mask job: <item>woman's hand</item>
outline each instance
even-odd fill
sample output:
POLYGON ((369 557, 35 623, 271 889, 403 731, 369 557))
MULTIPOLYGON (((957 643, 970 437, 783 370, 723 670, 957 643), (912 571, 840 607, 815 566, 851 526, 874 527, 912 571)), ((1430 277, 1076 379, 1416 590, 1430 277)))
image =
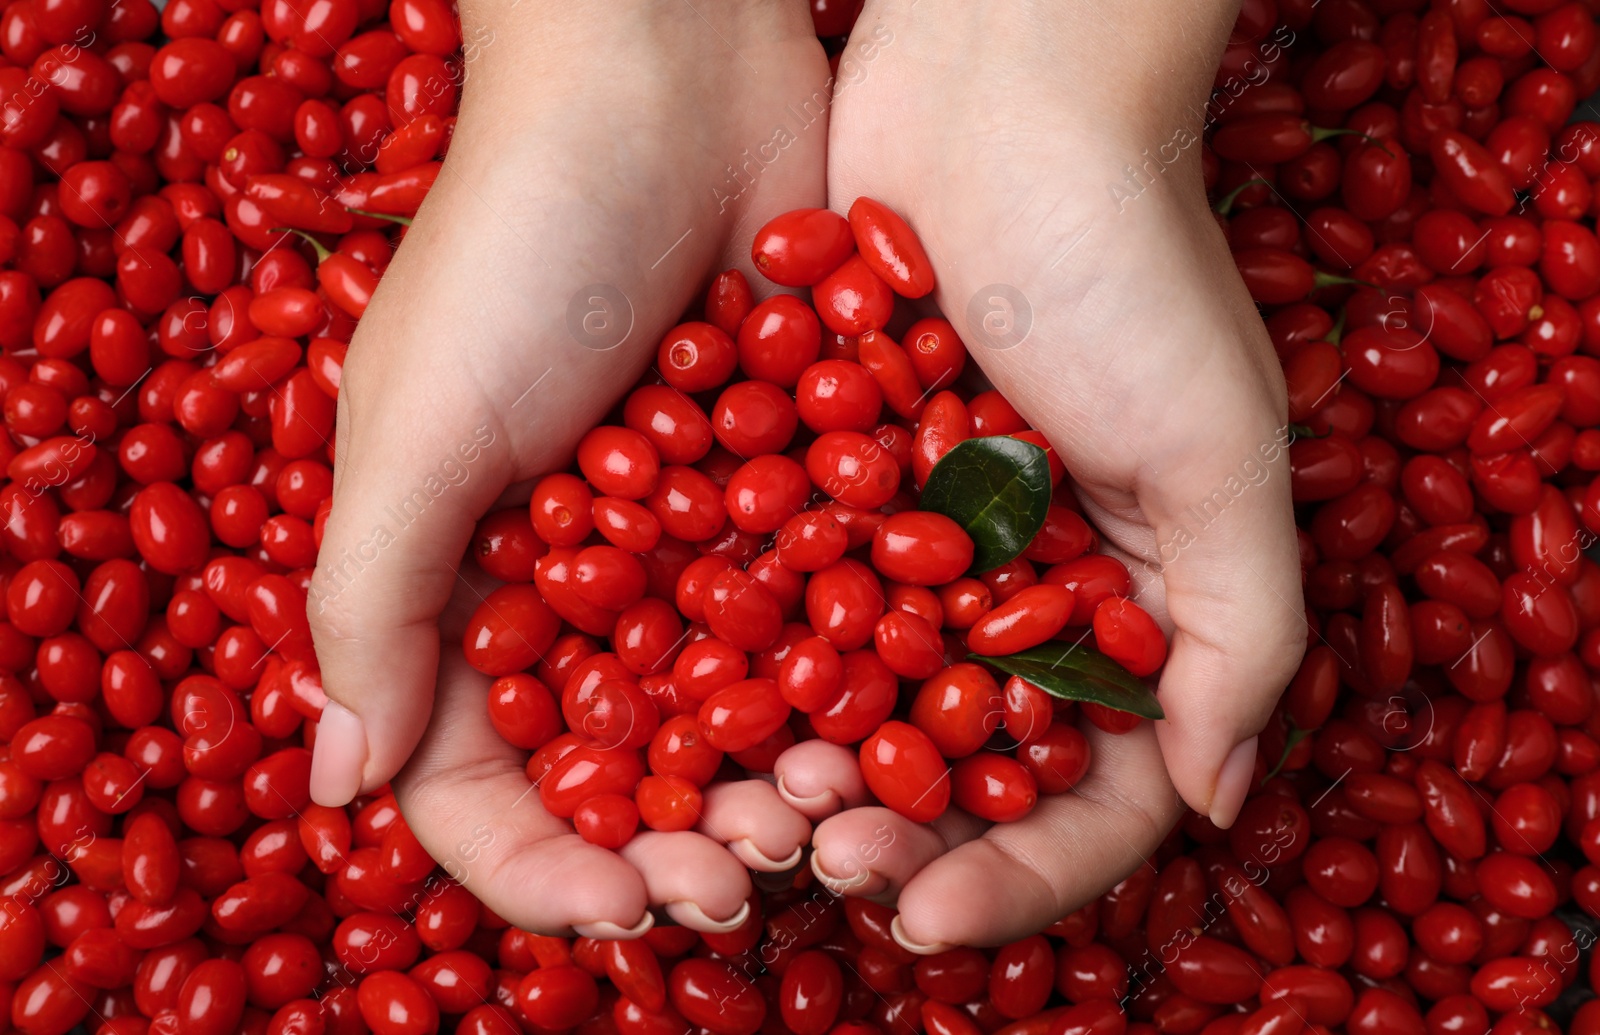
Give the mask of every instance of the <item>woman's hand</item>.
POLYGON ((851 753, 811 751, 781 761, 786 798, 817 820, 814 866, 840 892, 899 901, 900 935, 909 949, 935 952, 942 944, 998 944, 1038 930, 1126 877, 1172 828, 1183 802, 1225 827, 1233 822, 1252 782, 1258 733, 1298 661, 1306 637, 1287 470, 1284 386, 1269 342, 1206 203, 1199 171, 1201 116, 1236 4, 973 4, 942 0, 869 0, 841 68, 828 156, 830 203, 841 213, 861 194, 876 198, 908 217, 938 268, 937 301, 989 378, 1061 452, 1086 513, 1134 574, 1136 599, 1167 628, 1173 643, 1158 689, 1167 719, 1117 738, 1085 726, 1095 751, 1091 773, 1072 793, 1044 798, 1025 820, 993 828, 953 811, 928 828, 880 808, 837 809, 860 799, 860 779, 851 753))
POLYGON ((652 361, 659 340, 714 271, 748 263, 748 242, 758 226, 779 211, 824 203, 825 119, 762 151, 808 97, 826 89, 827 66, 803 2, 776 0, 683 3, 624 0, 575 8, 496 0, 461 4, 469 56, 462 109, 448 160, 352 342, 339 403, 336 494, 308 604, 329 703, 317 730, 311 792, 318 803, 340 805, 393 779, 403 811, 424 847, 496 912, 522 929, 601 936, 644 931, 654 906, 688 926, 711 931, 739 922, 751 886, 746 868, 792 865, 811 828, 764 783, 708 792, 702 832, 642 833, 620 855, 587 843, 542 809, 523 772, 522 757, 487 724, 486 678, 463 663, 460 645, 465 616, 493 589, 459 566, 479 517, 504 499, 527 500, 527 481, 568 464, 577 438, 602 418, 652 361))

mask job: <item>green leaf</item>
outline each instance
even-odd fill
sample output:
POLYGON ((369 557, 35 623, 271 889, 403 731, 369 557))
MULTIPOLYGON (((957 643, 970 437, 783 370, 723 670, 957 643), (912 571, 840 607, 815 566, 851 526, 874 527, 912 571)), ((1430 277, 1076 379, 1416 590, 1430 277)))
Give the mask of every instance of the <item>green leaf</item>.
POLYGON ((972 574, 997 568, 1019 556, 1043 526, 1051 499, 1052 486, 1047 451, 1034 444, 1006 436, 987 436, 967 439, 957 444, 934 466, 921 493, 919 508, 945 515, 963 526, 975 544, 972 574))
POLYGON ((1109 657, 1090 647, 1053 641, 1012 655, 994 657, 972 654, 969 658, 1023 678, 1056 697, 1071 701, 1091 702, 1151 719, 1164 719, 1164 713, 1153 691, 1141 680, 1130 673, 1109 657))

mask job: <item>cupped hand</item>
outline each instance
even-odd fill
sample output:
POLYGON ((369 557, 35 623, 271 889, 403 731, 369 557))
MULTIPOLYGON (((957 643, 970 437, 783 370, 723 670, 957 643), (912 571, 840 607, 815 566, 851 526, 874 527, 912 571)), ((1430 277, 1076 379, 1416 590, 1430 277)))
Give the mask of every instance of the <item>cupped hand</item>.
POLYGON ((869 0, 841 67, 828 156, 830 204, 841 213, 864 194, 904 214, 922 239, 939 275, 935 299, 988 377, 1060 453, 1085 512, 1133 573, 1135 599, 1164 625, 1172 646, 1157 689, 1166 719, 1115 737, 1085 725, 1095 755, 1090 774, 1069 793, 1044 797, 1023 821, 991 827, 953 810, 929 827, 861 802, 860 777, 850 752, 796 751, 779 763, 785 797, 816 821, 814 868, 837 891, 899 902, 898 936, 913 950, 1004 942, 1038 930, 1132 873, 1170 830, 1185 803, 1223 827, 1233 823, 1255 774, 1256 738, 1299 658, 1306 638, 1287 467, 1284 385, 1269 342, 1207 205, 1200 173, 1200 117, 1233 15, 1229 4, 975 5, 935 0, 869 0))
POLYGON ((708 790, 701 832, 642 833, 620 855, 587 843, 542 808, 523 771, 523 758, 487 723, 487 678, 465 664, 460 646, 465 617, 494 588, 461 562, 478 519, 499 502, 527 500, 527 481, 568 464, 576 442, 646 370, 661 338, 713 272, 745 261, 753 230, 774 213, 824 202, 825 122, 772 145, 775 126, 790 124, 789 108, 826 89, 827 66, 802 2, 620 3, 612 14, 494 2, 461 6, 469 48, 463 104, 449 157, 352 342, 339 401, 335 498, 308 603, 328 703, 317 731, 311 789, 319 804, 341 805, 394 779, 399 802, 422 845, 498 914, 525 930, 605 936, 643 933, 655 908, 692 928, 722 930, 742 920, 750 886, 746 865, 775 869, 809 837, 810 825, 764 784, 708 790))

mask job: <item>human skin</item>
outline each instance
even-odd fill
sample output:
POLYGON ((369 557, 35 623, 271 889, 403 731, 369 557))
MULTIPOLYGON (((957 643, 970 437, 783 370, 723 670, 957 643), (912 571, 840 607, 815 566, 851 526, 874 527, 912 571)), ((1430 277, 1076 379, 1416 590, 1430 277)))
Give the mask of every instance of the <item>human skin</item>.
MULTIPOLYGON (((1143 863, 1187 805, 1225 827, 1237 816, 1253 775, 1256 736, 1299 660, 1306 637, 1287 469, 1285 399, 1279 365, 1205 198, 1199 163, 1201 116, 1237 5, 1128 0, 1114 4, 968 4, 953 0, 873 0, 856 25, 859 34, 887 24, 896 38, 839 98, 832 113, 828 180, 831 206, 842 211, 866 194, 907 215, 938 266, 937 301, 989 378, 1062 454, 1087 515, 1134 574, 1136 598, 1171 635, 1171 652, 1158 686, 1166 719, 1119 738, 1090 730, 1095 759, 1089 778, 1067 795, 1048 796, 1022 821, 988 828, 958 814, 924 829, 884 809, 862 808, 824 819, 815 832, 813 866, 837 888, 898 902, 902 943, 928 951, 950 944, 996 944, 1026 935, 1084 903, 1143 863), (1026 338, 982 327, 983 318, 1002 318, 994 285, 1012 287, 1032 311, 1026 338), (1126 172, 1163 148, 1178 159, 1129 183, 1126 172), (886 826, 896 838, 866 866, 858 851, 886 826), (1231 502, 1203 527, 1193 516, 1221 490, 1231 502)), ((780 767, 792 797, 856 785, 851 762, 836 757, 780 767)))
POLYGON ((464 38, 477 40, 450 157, 352 342, 340 402, 336 494, 309 606, 330 705, 317 733, 312 792, 318 802, 338 805, 391 779, 418 839, 493 910, 523 929, 607 935, 641 933, 655 910, 704 931, 737 921, 750 888, 748 869, 783 870, 811 842, 814 866, 839 892, 899 901, 907 946, 1000 942, 1041 927, 1126 876, 1188 805, 1228 825, 1252 778, 1254 739, 1297 660, 1305 638, 1285 458, 1278 443, 1285 403, 1276 361, 1204 199, 1195 144, 1136 198, 1119 205, 1108 190, 1129 163, 1198 121, 1233 8, 1124 0, 1116 5, 965 5, 949 0, 871 0, 847 52, 829 121, 798 127, 791 112, 827 90, 827 68, 802 1, 615 0, 610 16, 483 0, 463 6, 464 38), (849 753, 804 743, 780 760, 781 791, 757 779, 710 790, 697 832, 641 834, 618 855, 586 844, 528 795, 521 754, 499 740, 484 715, 486 679, 464 665, 458 645, 465 616, 490 589, 459 564, 478 517, 499 503, 525 500, 531 479, 568 464, 575 442, 647 368, 659 340, 714 271, 739 266, 760 292, 747 244, 758 225, 790 208, 828 204, 841 211, 864 193, 905 214, 927 244, 940 280, 935 296, 985 373, 1062 452, 1086 511, 1136 574, 1137 598, 1174 637, 1158 693, 1169 719, 1118 738, 1094 734, 1095 768, 1074 793, 1048 798, 1024 821, 992 828, 956 813, 926 828, 862 803, 860 778, 849 753), (486 425, 493 437, 454 485, 359 567, 348 562, 400 501, 486 425), (613 285, 631 308, 631 330, 617 346, 567 322, 569 302, 588 284, 613 285), (1254 457, 1266 474, 1218 518, 1168 550, 1186 515, 1254 457), (1020 293, 1032 315, 1025 339, 1005 349, 981 327, 996 283, 1020 293), (782 125, 797 127, 779 157, 739 183, 727 169, 782 125))

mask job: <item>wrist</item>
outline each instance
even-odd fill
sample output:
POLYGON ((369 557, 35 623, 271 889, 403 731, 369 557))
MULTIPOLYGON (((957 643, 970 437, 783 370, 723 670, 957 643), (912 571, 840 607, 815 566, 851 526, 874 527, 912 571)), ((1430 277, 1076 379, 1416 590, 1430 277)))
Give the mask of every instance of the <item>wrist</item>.
POLYGON ((551 4, 543 0, 459 0, 465 63, 518 68, 522 81, 538 80, 542 90, 558 72, 586 80, 605 80, 632 71, 625 62, 642 55, 676 55, 689 62, 735 59, 739 48, 761 46, 811 30, 808 0, 696 0, 692 6, 682 0, 612 0, 586 5, 551 4))
POLYGON ((926 63, 962 72, 960 81, 1001 79, 1021 110, 1037 110, 1060 116, 1066 125, 1043 125, 1041 131, 1066 131, 1075 139, 1100 139, 1121 149, 1132 145, 1136 150, 1189 125, 1198 133, 1221 54, 1237 14, 1238 0, 1199 0, 1174 6, 1169 0, 1136 0, 973 3, 968 0, 868 0, 857 26, 884 24, 926 63))
POLYGON ((455 138, 467 148, 486 147, 488 156, 517 148, 520 143, 553 135, 588 134, 619 121, 670 121, 674 109, 711 110, 728 103, 728 85, 754 75, 774 48, 798 44, 816 47, 807 0, 694 0, 693 6, 680 0, 607 0, 591 5, 552 5, 543 0, 461 0, 462 57, 460 127, 455 138))

